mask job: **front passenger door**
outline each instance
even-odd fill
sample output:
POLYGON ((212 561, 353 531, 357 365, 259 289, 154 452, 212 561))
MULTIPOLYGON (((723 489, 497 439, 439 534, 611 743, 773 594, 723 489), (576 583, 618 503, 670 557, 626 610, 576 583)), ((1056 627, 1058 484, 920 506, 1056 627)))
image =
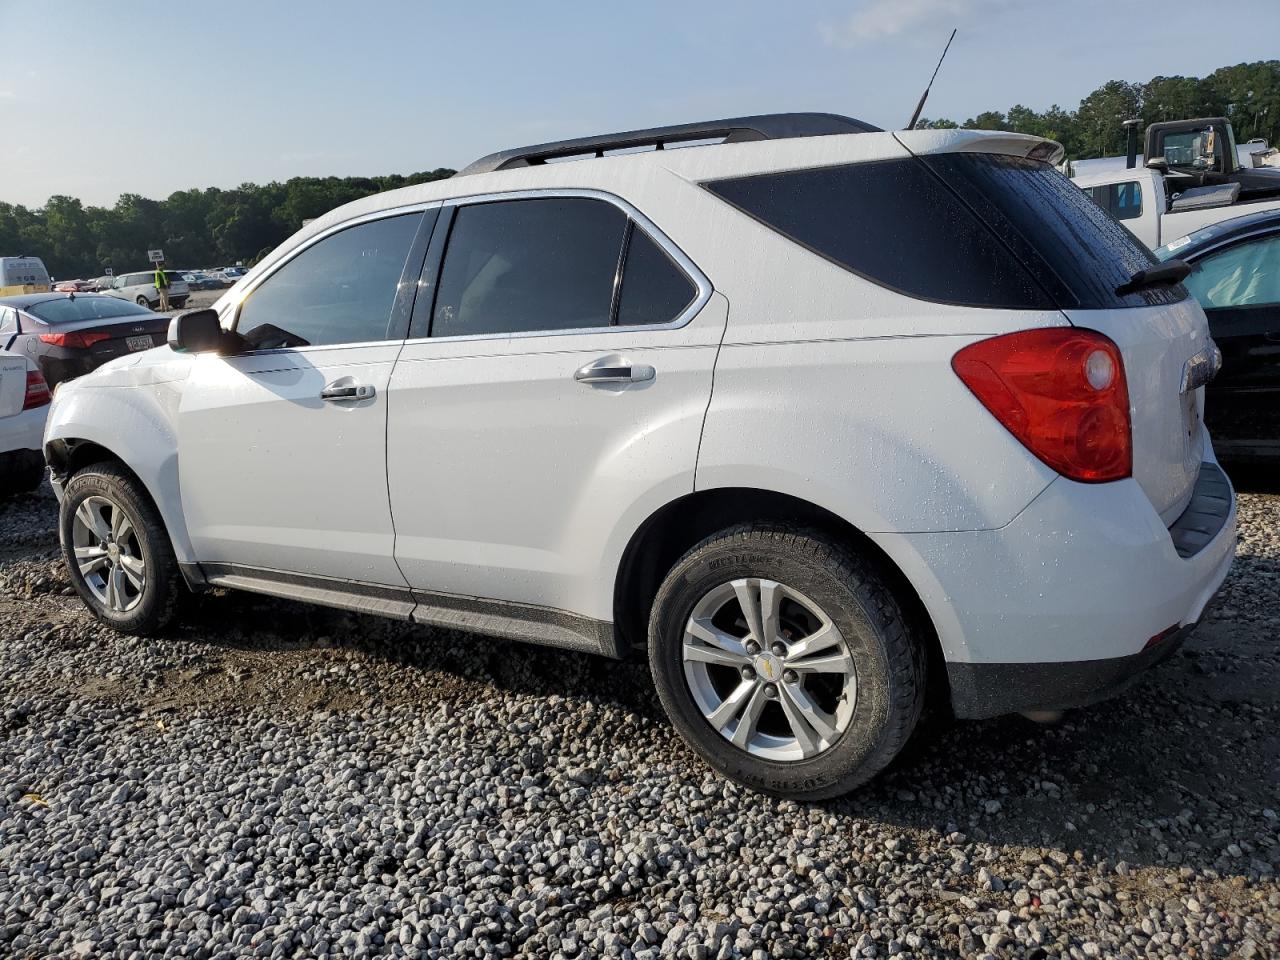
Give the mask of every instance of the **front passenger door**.
POLYGON ((393 556, 393 533, 386 481, 387 384, 407 326, 413 292, 435 209, 372 219, 323 235, 255 283, 239 305, 234 325, 248 349, 236 356, 197 356, 182 394, 178 420, 182 500, 192 546, 207 576, 266 576, 265 571, 404 587, 393 556))

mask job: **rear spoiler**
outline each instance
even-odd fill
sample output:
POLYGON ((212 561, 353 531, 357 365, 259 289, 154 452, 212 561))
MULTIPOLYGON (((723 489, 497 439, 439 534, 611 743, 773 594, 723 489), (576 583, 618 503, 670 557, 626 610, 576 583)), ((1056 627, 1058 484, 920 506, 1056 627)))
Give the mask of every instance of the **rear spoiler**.
POLYGON ((899 131, 893 134, 908 151, 915 155, 962 152, 991 153, 1028 158, 1056 165, 1061 162, 1065 154, 1063 146, 1055 141, 1029 135, 1006 132, 965 129, 921 130, 899 131))

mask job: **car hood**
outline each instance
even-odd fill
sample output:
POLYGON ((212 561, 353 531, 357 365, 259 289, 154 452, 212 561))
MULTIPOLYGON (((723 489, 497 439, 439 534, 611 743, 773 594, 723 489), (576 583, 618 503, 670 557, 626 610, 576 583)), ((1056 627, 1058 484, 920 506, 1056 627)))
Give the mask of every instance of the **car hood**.
POLYGON ((89 373, 70 382, 75 386, 89 388, 114 387, 130 387, 184 380, 188 375, 194 355, 176 352, 167 345, 117 358, 106 363, 89 373))

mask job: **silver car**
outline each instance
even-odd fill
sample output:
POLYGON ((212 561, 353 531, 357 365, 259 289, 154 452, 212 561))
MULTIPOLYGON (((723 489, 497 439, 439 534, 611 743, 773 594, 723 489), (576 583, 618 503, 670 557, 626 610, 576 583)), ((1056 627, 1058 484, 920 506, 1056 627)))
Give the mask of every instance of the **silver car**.
MULTIPOLYGON (((159 303, 159 294, 155 285, 154 271, 148 271, 116 275, 107 293, 115 297, 133 301, 142 306, 154 309, 159 303)), ((165 271, 169 281, 168 295, 172 308, 181 309, 185 304, 190 293, 188 283, 179 274, 172 271, 165 271)))

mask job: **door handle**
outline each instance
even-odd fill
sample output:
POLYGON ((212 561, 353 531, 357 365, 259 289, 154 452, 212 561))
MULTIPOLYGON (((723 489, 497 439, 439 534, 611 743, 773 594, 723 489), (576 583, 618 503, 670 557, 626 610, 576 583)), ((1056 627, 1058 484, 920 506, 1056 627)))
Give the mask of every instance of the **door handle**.
POLYGON ((575 381, 583 383, 621 383, 649 381, 655 378, 655 368, 650 365, 633 365, 617 355, 603 358, 581 367, 574 374, 575 381))
POLYGON ((321 399, 329 402, 358 401, 374 398, 376 391, 372 385, 366 384, 345 383, 341 381, 336 381, 325 386, 320 395, 321 399))

